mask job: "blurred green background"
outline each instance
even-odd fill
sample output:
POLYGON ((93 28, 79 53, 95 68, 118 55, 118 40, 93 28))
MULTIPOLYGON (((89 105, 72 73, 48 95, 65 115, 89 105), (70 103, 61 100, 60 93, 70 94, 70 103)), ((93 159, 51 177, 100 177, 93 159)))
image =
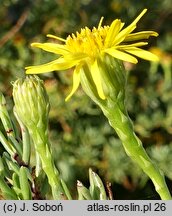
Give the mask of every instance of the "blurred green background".
MULTIPOLYGON (((148 8, 148 11, 138 24, 137 30, 156 30, 159 34, 158 38, 151 38, 148 48, 161 57, 159 63, 152 63, 142 60, 136 65, 125 63, 126 68, 129 74, 128 78, 127 95, 127 105, 130 116, 134 123, 136 133, 143 142, 144 146, 151 157, 162 170, 165 174, 170 191, 172 191, 172 69, 172 30, 171 26, 172 20, 172 7, 171 0, 146 0, 142 1, 134 0, 33 0, 0 0, 0 89, 6 97, 8 102, 8 108, 12 116, 12 109, 13 105, 11 93, 12 89, 11 81, 14 81, 16 78, 25 76, 24 67, 30 65, 36 65, 41 63, 45 63, 56 58, 56 56, 42 51, 38 49, 30 49, 30 43, 35 42, 44 42, 51 39, 46 39, 46 34, 50 33, 64 38, 69 34, 78 30, 82 27, 87 26, 91 28, 98 25, 100 18, 104 15, 104 24, 108 25, 116 18, 120 18, 127 24, 131 23, 136 16, 140 13, 142 9, 148 8)), ((107 181, 112 183, 112 188, 115 199, 159 199, 158 195, 155 193, 153 185, 143 173, 126 155, 120 141, 97 106, 85 95, 81 88, 77 92, 67 104, 64 100, 70 91, 72 82, 72 71, 66 72, 56 72, 44 74, 39 76, 45 81, 45 85, 50 98, 51 108, 49 125, 50 133, 49 133, 57 166, 60 170, 62 176, 69 186, 75 196, 76 190, 76 180, 78 179, 88 186, 88 169, 90 167, 100 175, 105 184, 107 181)))

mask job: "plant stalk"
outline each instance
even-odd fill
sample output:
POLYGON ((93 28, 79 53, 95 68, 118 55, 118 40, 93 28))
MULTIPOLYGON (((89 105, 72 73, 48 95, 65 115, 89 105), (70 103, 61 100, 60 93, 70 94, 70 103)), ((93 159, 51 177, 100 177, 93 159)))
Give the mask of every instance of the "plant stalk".
POLYGON ((108 119, 110 124, 115 130, 121 140, 125 150, 128 156, 140 166, 145 173, 149 176, 153 183, 157 192, 160 196, 162 200, 168 200, 172 199, 170 193, 166 184, 164 176, 155 164, 149 157, 144 148, 141 141, 140 140, 136 135, 134 132, 133 125, 124 106, 118 103, 117 102, 114 106, 114 102, 113 101, 110 107, 109 105, 110 108, 104 106, 102 109, 105 115, 108 119))
POLYGON ((51 187, 52 191, 53 198, 56 200, 61 200, 64 195, 64 191, 61 185, 61 183, 58 170, 57 169, 55 166, 52 156, 51 152, 50 151, 49 144, 47 136, 40 133, 38 129, 31 131, 33 142, 34 142, 36 151, 41 159, 42 167, 48 178, 48 181, 51 187))

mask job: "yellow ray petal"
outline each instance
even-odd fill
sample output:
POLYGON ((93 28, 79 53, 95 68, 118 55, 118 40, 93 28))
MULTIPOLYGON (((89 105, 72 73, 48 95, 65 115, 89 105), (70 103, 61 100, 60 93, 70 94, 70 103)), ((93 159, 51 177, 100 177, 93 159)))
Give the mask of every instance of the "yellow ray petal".
POLYGON ((52 43, 32 43, 31 46, 34 47, 40 48, 46 51, 51 52, 57 54, 64 55, 69 53, 69 51, 64 47, 66 46, 58 44, 52 43))
POLYGON ((48 63, 36 66, 29 66, 25 68, 26 70, 26 74, 37 74, 49 72, 57 70, 63 70, 71 68, 77 64, 77 62, 75 61, 65 61, 64 58, 59 58, 59 59, 52 61, 48 63))
POLYGON ((104 100, 106 98, 104 94, 104 92, 102 86, 101 76, 100 71, 96 60, 91 66, 91 74, 95 85, 98 93, 99 97, 104 100))
POLYGON ((72 96, 78 88, 80 83, 80 70, 82 66, 83 65, 78 65, 74 71, 73 74, 73 85, 72 90, 68 96, 66 97, 65 101, 68 101, 72 96))
POLYGON ((118 45, 113 48, 118 49, 120 49, 125 50, 126 48, 133 47, 137 47, 144 46, 148 44, 148 42, 140 42, 136 43, 123 45, 118 45))
POLYGON ((141 19, 142 16, 146 13, 147 9, 144 9, 136 19, 127 27, 122 30, 117 36, 114 41, 114 44, 118 44, 122 42, 128 34, 130 34, 136 27, 137 22, 141 19))
POLYGON ((100 29, 101 28, 104 17, 101 17, 101 18, 98 25, 98 29, 100 29))
POLYGON ((107 53, 112 56, 118 59, 129 62, 136 64, 138 62, 136 58, 124 52, 111 48, 112 49, 107 49, 103 52, 107 53))
POLYGON ((146 60, 153 61, 159 61, 159 58, 154 54, 148 51, 138 48, 134 47, 135 48, 126 48, 125 51, 131 54, 139 57, 146 60))
POLYGON ((75 53, 71 53, 64 56, 65 61, 80 61, 80 62, 89 57, 88 56, 88 55, 84 53, 80 52, 75 52, 77 53, 73 52, 75 53))
POLYGON ((130 34, 126 37, 124 41, 126 42, 140 40, 147 39, 151 36, 157 37, 159 34, 157 32, 151 31, 143 31, 139 32, 130 34))
POLYGON ((113 45, 112 42, 113 44, 114 39, 119 32, 121 28, 121 21, 119 19, 115 19, 117 20, 114 20, 110 26, 110 27, 107 34, 104 45, 106 46, 104 47, 109 47, 113 45))
POLYGON ((47 34, 47 37, 51 38, 65 42, 67 41, 64 39, 51 34, 47 34))

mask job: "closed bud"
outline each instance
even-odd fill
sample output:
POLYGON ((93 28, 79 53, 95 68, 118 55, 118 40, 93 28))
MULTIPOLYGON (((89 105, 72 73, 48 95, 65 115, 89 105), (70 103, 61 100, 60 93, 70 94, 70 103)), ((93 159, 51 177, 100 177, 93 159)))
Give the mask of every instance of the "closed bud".
POLYGON ((15 106, 14 108, 17 115, 20 119, 26 126, 29 130, 31 130, 36 127, 45 129, 47 128, 49 109, 50 106, 48 96, 47 94, 42 80, 41 80, 36 76, 28 76, 24 79, 20 78, 13 83, 13 97, 15 106))

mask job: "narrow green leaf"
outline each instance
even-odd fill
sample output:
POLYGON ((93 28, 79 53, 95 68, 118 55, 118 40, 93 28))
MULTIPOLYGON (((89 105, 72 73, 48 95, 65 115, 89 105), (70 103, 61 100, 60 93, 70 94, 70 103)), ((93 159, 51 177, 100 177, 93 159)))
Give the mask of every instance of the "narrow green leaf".
POLYGON ((13 186, 19 188, 20 188, 20 185, 19 176, 15 173, 14 172, 12 178, 13 182, 13 186))
POLYGON ((4 174, 4 166, 3 161, 1 156, 0 159, 0 175, 3 176, 4 174))
POLYGON ((20 169, 19 176, 20 186, 22 194, 22 198, 25 200, 30 200, 32 199, 32 195, 30 186, 27 175, 27 170, 26 170, 27 168, 22 166, 20 169))
POLYGON ((13 183, 13 189, 16 193, 19 198, 21 199, 22 197, 22 193, 20 188, 20 184, 19 177, 16 173, 13 173, 12 179, 13 183))
POLYGON ((18 174, 19 176, 19 169, 20 169, 17 163, 13 161, 12 160, 10 156, 5 152, 3 154, 4 161, 5 159, 7 166, 8 164, 9 170, 11 170, 18 174))
POLYGON ((77 186, 78 196, 78 200, 92 200, 92 198, 89 190, 79 181, 77 181, 77 186))
POLYGON ((8 137, 11 136, 15 137, 15 133, 14 130, 13 125, 8 112, 6 106, 6 100, 2 93, 0 91, 0 117, 3 125, 6 131, 8 137))
POLYGON ((0 132, 0 141, 5 149, 10 155, 14 155, 15 154, 15 150, 11 143, 11 142, 8 141, 1 131, 0 132))
POLYGON ((90 169, 89 171, 90 185, 90 192, 94 199, 101 200, 107 200, 106 192, 102 181, 100 177, 94 172, 90 169))
POLYGON ((29 164, 30 162, 31 146, 30 136, 28 130, 22 122, 15 111, 15 108, 14 110, 14 114, 20 126, 22 135, 23 150, 22 155, 22 159, 25 164, 29 164))
POLYGON ((0 187, 2 194, 3 195, 5 199, 10 199, 17 200, 18 199, 16 194, 15 193, 8 185, 5 181, 3 177, 0 176, 0 187))
POLYGON ((4 168, 4 176, 9 179, 11 179, 12 175, 12 174, 11 170, 10 170, 8 165, 5 159, 5 155, 7 155, 7 158, 9 155, 9 159, 10 158, 9 154, 6 152, 4 152, 2 158, 1 162, 4 163, 2 165, 4 168))
POLYGON ((61 179, 61 181, 62 187, 64 191, 66 196, 68 199, 68 200, 72 200, 72 197, 68 188, 65 182, 61 179))
POLYGON ((22 147, 21 143, 17 141, 15 137, 11 136, 10 135, 9 139, 11 142, 11 143, 17 152, 19 156, 22 156, 22 147))

